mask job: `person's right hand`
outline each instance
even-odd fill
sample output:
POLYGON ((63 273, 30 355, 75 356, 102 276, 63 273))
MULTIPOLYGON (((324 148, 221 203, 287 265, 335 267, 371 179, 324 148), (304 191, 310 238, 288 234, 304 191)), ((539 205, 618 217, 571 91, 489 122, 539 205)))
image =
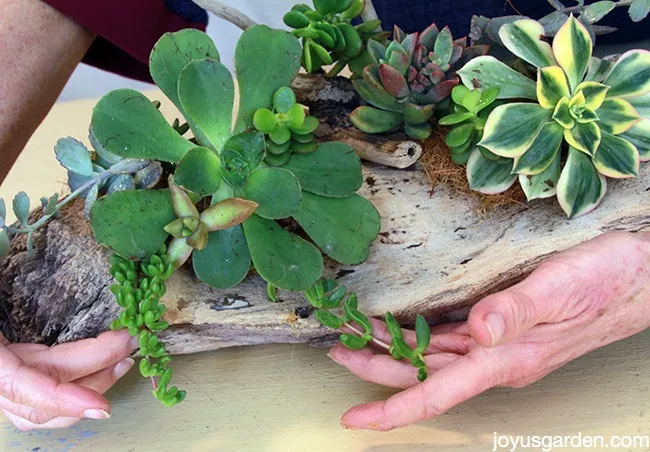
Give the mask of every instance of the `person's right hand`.
POLYGON ((105 333, 96 338, 51 347, 35 344, 10 344, 0 333, 0 408, 16 427, 22 430, 42 428, 67 428, 84 418, 93 419, 109 419, 110 407, 106 398, 101 395, 130 370, 135 362, 129 356, 133 351, 136 344, 126 330, 105 333))

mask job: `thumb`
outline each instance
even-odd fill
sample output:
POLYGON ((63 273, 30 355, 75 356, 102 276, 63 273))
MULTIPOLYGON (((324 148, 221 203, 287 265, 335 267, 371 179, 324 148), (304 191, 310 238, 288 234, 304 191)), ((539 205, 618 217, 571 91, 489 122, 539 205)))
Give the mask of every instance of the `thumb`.
POLYGON ((540 286, 539 279, 535 281, 525 281, 504 291, 486 297, 473 307, 470 313, 468 321, 472 337, 478 345, 486 347, 494 347, 513 340, 540 323, 550 323, 563 320, 561 309, 562 305, 549 291, 547 287, 540 286))

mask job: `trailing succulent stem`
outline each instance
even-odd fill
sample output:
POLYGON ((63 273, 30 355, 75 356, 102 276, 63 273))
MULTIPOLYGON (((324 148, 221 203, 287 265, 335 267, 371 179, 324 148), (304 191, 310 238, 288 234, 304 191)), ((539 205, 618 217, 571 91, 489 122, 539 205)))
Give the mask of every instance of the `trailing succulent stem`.
POLYGON ((399 27, 395 27, 392 41, 387 45, 374 41, 369 41, 368 50, 372 63, 363 69, 363 79, 353 81, 354 88, 370 106, 360 106, 351 115, 351 120, 356 127, 367 133, 383 133, 402 128, 414 140, 424 140, 432 134, 431 119, 434 115, 435 110, 443 108, 454 87, 461 83, 455 71, 472 58, 486 54, 488 46, 467 47, 467 38, 454 40, 449 27, 440 31, 434 23, 421 33, 406 34, 399 27))
POLYGON ((160 301, 166 290, 165 283, 174 272, 174 264, 169 260, 164 245, 160 250, 138 265, 134 262, 114 255, 110 269, 111 276, 118 282, 110 287, 111 292, 115 295, 116 301, 122 309, 118 318, 113 321, 109 327, 113 330, 127 329, 130 335, 138 338, 140 361, 139 368, 143 377, 151 379, 153 387, 153 396, 169 408, 184 400, 186 393, 175 386, 169 387, 173 374, 172 370, 169 366, 171 360, 164 343, 159 340, 158 334, 168 328, 169 324, 162 319, 166 308, 160 301))
POLYGON ((377 18, 354 26, 350 23, 361 14, 365 6, 365 0, 313 0, 314 9, 304 4, 295 5, 284 17, 284 23, 294 29, 293 34, 301 39, 303 46, 302 65, 310 74, 321 70, 323 66, 334 65, 327 75, 332 77, 338 74, 347 66, 355 74, 360 76, 364 67, 370 63, 366 47, 367 42, 372 39, 381 41, 389 36, 380 29, 381 22, 377 18))
POLYGON ((344 333, 340 335, 340 341, 342 345, 351 350, 360 350, 372 343, 387 350, 395 360, 405 359, 418 369, 418 381, 424 381, 428 376, 424 355, 429 346, 431 335, 430 328, 424 317, 419 315, 416 319, 415 329, 416 335, 416 347, 412 348, 404 341, 401 327, 394 317, 390 312, 386 314, 385 318, 387 329, 391 337, 391 343, 387 344, 373 336, 373 326, 369 318, 358 310, 358 296, 354 293, 348 293, 346 287, 334 280, 319 280, 313 287, 303 293, 315 310, 315 316, 323 325, 335 329, 346 329, 352 333, 344 333))

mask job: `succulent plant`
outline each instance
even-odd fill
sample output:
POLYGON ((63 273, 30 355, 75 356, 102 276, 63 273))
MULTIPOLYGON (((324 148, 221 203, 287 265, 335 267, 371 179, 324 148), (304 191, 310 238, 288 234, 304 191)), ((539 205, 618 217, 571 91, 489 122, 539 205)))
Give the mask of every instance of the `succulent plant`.
POLYGON ((98 200, 91 211, 91 224, 97 241, 125 259, 141 260, 154 253, 173 236, 169 253, 177 267, 192 252, 192 263, 197 277, 215 288, 233 287, 244 279, 252 265, 267 282, 281 289, 299 291, 308 289, 321 277, 323 258, 318 248, 308 241, 285 229, 275 221, 292 217, 323 252, 334 259, 347 264, 359 264, 368 257, 370 245, 379 232, 379 215, 370 202, 356 194, 362 183, 360 160, 350 147, 341 143, 324 143, 308 154, 293 153, 283 166, 269 167, 263 162, 268 158, 265 134, 249 128, 247 121, 257 116, 259 127, 275 138, 294 127, 296 136, 306 135, 304 112, 287 90, 299 70, 302 50, 298 39, 289 33, 259 25, 245 30, 237 45, 235 62, 239 92, 239 112, 233 126, 234 81, 231 74, 219 61, 219 53, 208 36, 196 30, 185 30, 164 35, 153 49, 150 64, 152 78, 184 116, 194 137, 190 140, 182 136, 144 95, 132 90, 113 91, 100 100, 93 112, 92 129, 99 144, 109 152, 123 158, 135 158, 165 162, 174 170, 169 189, 124 191, 109 194, 98 200), (278 122, 272 131, 265 121, 278 122))
POLYGON ((368 21, 355 26, 351 24, 352 20, 358 17, 365 7, 365 0, 313 0, 314 9, 305 4, 297 4, 284 17, 284 23, 294 29, 293 34, 302 39, 303 47, 302 63, 307 72, 312 73, 319 71, 324 66, 335 64, 333 68, 328 72, 328 76, 333 76, 339 73, 348 65, 353 73, 360 74, 363 69, 369 62, 366 44, 370 39, 383 40, 390 35, 380 30, 381 22, 377 20, 368 21))
POLYGON ((386 46, 376 41, 369 41, 367 48, 374 63, 364 68, 362 80, 353 80, 354 87, 364 100, 372 106, 359 106, 351 115, 351 120, 356 127, 367 133, 383 133, 403 127, 408 136, 417 140, 424 140, 430 136, 432 129, 430 121, 438 104, 448 99, 454 87, 461 82, 454 71, 471 58, 486 54, 488 46, 467 47, 466 37, 455 41, 448 26, 441 31, 433 24, 421 33, 405 34, 399 27, 395 27, 392 41, 386 46))
POLYGON ((640 161, 650 159, 650 123, 647 106, 650 95, 650 52, 635 49, 624 54, 614 63, 592 57, 592 40, 585 26, 571 16, 558 32, 551 45, 542 39, 543 27, 537 22, 527 19, 503 26, 500 31, 500 37, 510 51, 538 69, 537 82, 525 77, 492 57, 484 56, 471 61, 459 73, 465 85, 483 90, 500 87, 499 99, 527 99, 535 102, 517 102, 497 107, 489 116, 479 145, 499 156, 510 159, 507 165, 484 158, 478 150, 473 151, 467 166, 469 185, 479 191, 491 193, 505 190, 518 179, 529 200, 557 195, 562 208, 572 218, 586 213, 598 206, 606 191, 606 177, 617 178, 636 177, 638 173, 640 161))
MULTIPOLYGON (((445 126, 452 126, 446 137, 446 143, 450 148, 451 157, 454 162, 462 165, 466 164, 473 150, 481 140, 487 119, 490 114, 500 103, 496 101, 500 88, 491 88, 482 93, 477 90, 471 90, 463 85, 458 85, 452 90, 453 112, 439 120, 439 124, 445 126)), ((486 158, 496 160, 500 158, 486 149, 481 147, 479 149, 486 158)))
POLYGON ((273 110, 262 108, 257 110, 250 121, 252 127, 266 135, 266 148, 267 152, 265 162, 270 166, 281 166, 287 163, 293 153, 302 154, 313 152, 319 146, 314 140, 314 131, 320 126, 317 117, 305 115, 305 107, 297 103, 295 94, 290 87, 282 87, 273 95, 273 110))

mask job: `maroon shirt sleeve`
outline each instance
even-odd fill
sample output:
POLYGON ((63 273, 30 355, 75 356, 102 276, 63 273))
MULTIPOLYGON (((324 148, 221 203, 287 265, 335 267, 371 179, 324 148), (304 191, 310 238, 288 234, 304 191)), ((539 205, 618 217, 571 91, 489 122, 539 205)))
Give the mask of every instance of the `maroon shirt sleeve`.
POLYGON ((84 58, 84 62, 102 69, 142 81, 152 82, 148 68, 149 55, 155 43, 164 33, 187 28, 196 28, 204 30, 207 24, 207 15, 198 15, 206 17, 205 22, 195 22, 170 10, 168 1, 158 0, 43 0, 98 36, 84 58))

